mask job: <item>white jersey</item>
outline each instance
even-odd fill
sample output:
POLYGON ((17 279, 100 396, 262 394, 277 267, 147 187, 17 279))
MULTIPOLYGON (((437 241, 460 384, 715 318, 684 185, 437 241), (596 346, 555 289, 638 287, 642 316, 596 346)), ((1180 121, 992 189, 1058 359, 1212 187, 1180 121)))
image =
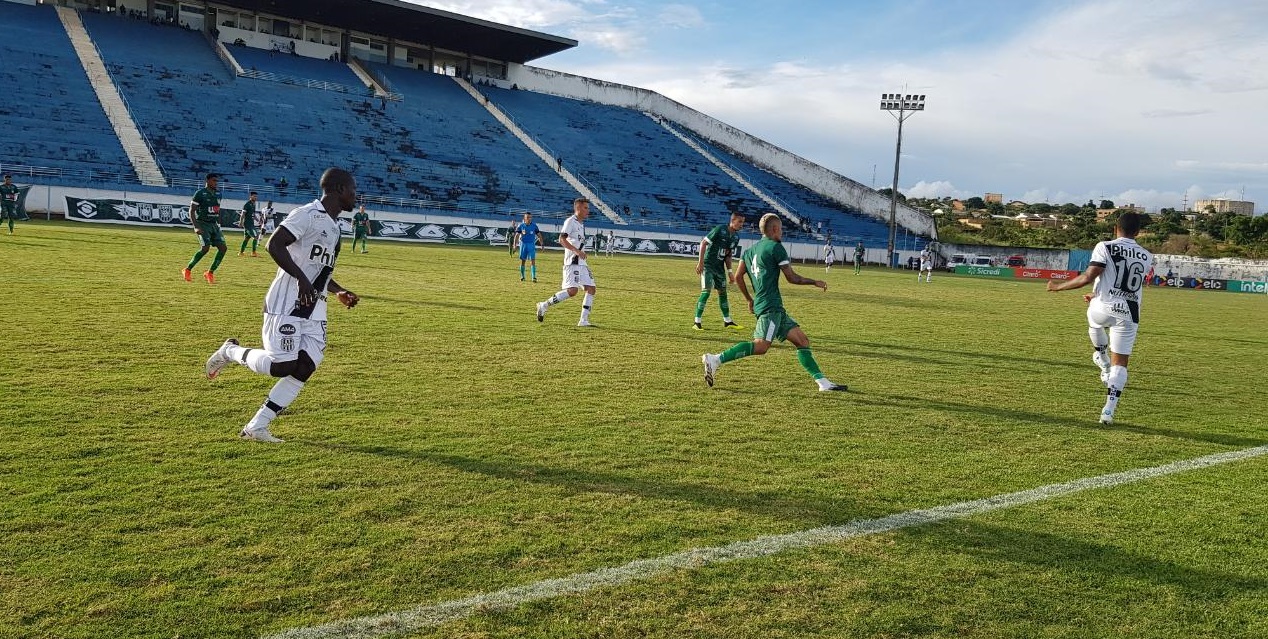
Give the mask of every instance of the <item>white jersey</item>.
POLYGON ((921 252, 919 257, 921 262, 922 267, 931 266, 932 260, 932 254, 926 249, 921 252))
POLYGON ((1090 265, 1102 267, 1104 271, 1096 278, 1090 307, 1103 313, 1130 320, 1139 324, 1140 303, 1146 276, 1153 264, 1153 257, 1151 253, 1137 244, 1132 238, 1119 238, 1111 241, 1098 243, 1092 253, 1090 265))
POLYGON ((335 265, 340 245, 340 229, 337 222, 330 217, 319 200, 295 209, 280 223, 297 239, 286 248, 293 260, 320 294, 317 302, 310 306, 299 306, 298 301, 298 281, 279 267, 265 299, 265 313, 290 316, 319 321, 326 321, 326 289, 335 265))
MULTIPOLYGON (((579 249, 584 249, 586 239, 584 223, 575 216, 577 215, 571 215, 564 223, 560 231, 561 236, 566 235, 568 240, 571 244, 579 249)), ((565 248, 564 253, 564 266, 577 265, 586 265, 586 261, 579 256, 576 252, 565 248)))
POLYGON ((831 262, 835 260, 835 248, 831 245, 827 245, 824 249, 824 258, 826 262, 831 262))

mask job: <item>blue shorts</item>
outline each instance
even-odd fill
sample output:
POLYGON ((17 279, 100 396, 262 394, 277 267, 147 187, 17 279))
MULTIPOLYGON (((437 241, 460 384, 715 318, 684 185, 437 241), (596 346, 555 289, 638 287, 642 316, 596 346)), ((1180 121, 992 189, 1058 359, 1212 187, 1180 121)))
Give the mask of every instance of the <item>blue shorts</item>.
POLYGON ((519 259, 524 261, 531 260, 535 260, 536 252, 536 246, 534 245, 521 244, 519 256, 519 259))

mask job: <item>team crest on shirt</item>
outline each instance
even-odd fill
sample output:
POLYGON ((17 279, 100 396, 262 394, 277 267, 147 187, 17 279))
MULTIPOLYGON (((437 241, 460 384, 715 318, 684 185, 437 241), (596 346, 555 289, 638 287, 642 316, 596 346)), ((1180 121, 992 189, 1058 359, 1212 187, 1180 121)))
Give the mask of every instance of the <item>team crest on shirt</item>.
POLYGON ((290 352, 295 350, 295 337, 291 336, 284 336, 279 341, 280 349, 286 352, 290 352))

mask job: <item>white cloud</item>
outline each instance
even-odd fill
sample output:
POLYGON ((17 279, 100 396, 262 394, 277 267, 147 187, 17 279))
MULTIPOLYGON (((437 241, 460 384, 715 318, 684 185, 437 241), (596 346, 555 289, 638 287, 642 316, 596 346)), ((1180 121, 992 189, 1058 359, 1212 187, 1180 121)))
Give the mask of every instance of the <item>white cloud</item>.
POLYGON ((1268 202, 1268 135, 1252 119, 1268 109, 1268 76, 1260 72, 1268 55, 1268 3, 1246 3, 1235 0, 1088 0, 1052 14, 998 42, 921 56, 919 49, 903 51, 900 58, 881 50, 873 60, 841 59, 826 52, 809 62, 791 58, 756 67, 700 57, 653 58, 607 64, 572 64, 572 72, 652 89, 867 184, 874 166, 886 167, 892 160, 895 123, 875 108, 877 94, 901 86, 929 95, 929 108, 905 124, 903 175, 927 183, 948 182, 967 192, 1044 193, 1053 201, 1084 201, 1104 194, 1156 191, 1159 203, 1197 181, 1213 192, 1246 186, 1248 195, 1268 202))
POLYGON ((950 197, 960 199, 966 199, 975 195, 974 193, 957 189, 950 181, 936 181, 932 182, 920 181, 906 189, 900 189, 908 198, 937 198, 950 197))
POLYGON ((679 4, 671 4, 662 8, 659 14, 659 21, 661 25, 670 27, 691 29, 703 27, 706 23, 704 18, 700 11, 694 6, 679 4))

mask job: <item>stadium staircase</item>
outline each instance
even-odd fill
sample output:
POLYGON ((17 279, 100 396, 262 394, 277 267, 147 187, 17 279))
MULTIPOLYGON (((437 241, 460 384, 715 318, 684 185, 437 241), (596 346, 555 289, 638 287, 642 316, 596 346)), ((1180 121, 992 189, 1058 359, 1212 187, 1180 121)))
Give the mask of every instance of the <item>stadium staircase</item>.
POLYGON ((559 162, 521 128, 505 113, 490 101, 472 85, 462 78, 454 77, 455 81, 509 131, 549 167, 553 168, 564 180, 586 198, 612 222, 623 225, 628 223, 596 194, 593 190, 559 162))
POLYGON ((107 69, 95 45, 86 30, 76 10, 64 7, 56 7, 57 13, 86 73, 100 103, 141 183, 148 186, 167 186, 167 180, 149 145, 139 129, 107 69))
POLYGON ((386 85, 386 80, 376 76, 373 72, 362 64, 359 59, 353 57, 348 62, 348 66, 351 71, 360 78, 362 82, 374 92, 375 97, 399 102, 403 100, 403 96, 393 91, 386 85))
POLYGON ((674 126, 664 119, 649 113, 645 114, 660 125, 685 144, 739 183, 763 201, 783 217, 797 225, 802 225, 802 220, 798 215, 747 180, 743 175, 719 159, 692 139, 677 130, 674 126))

